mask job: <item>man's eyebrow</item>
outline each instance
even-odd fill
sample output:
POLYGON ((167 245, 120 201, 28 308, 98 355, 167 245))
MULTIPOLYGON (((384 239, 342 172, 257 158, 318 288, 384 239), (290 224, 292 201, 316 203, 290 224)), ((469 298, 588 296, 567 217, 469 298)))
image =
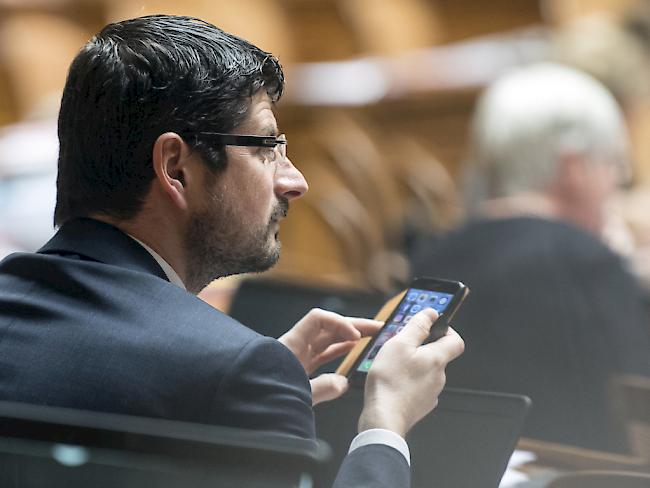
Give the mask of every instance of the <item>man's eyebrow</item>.
POLYGON ((279 132, 277 126, 273 124, 269 124, 264 126, 263 126, 259 132, 259 135, 266 136, 278 136, 279 132))

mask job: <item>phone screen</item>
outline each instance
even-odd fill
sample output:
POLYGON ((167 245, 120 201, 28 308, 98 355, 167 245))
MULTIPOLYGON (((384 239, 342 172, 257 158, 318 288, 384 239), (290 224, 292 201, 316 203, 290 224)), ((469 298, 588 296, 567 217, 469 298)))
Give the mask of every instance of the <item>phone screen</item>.
POLYGON ((425 308, 433 308, 440 314, 445 311, 451 302, 454 296, 453 294, 430 290, 413 288, 409 288, 404 297, 387 321, 370 348, 358 365, 356 371, 360 373, 367 373, 371 367, 377 354, 385 342, 387 341, 401 330, 416 313, 425 308))

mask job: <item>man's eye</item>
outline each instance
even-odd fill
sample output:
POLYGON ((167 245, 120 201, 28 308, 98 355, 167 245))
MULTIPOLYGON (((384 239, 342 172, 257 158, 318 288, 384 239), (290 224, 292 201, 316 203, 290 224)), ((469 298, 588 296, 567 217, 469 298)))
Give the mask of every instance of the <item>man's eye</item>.
POLYGON ((264 161, 267 162, 272 162, 274 159, 275 153, 274 148, 270 148, 264 147, 261 151, 261 155, 264 161))

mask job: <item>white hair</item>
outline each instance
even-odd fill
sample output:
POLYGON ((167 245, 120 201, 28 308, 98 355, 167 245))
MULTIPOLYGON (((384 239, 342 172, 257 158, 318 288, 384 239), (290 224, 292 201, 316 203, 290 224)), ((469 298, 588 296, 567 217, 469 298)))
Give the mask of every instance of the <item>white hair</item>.
POLYGON ((506 74, 489 87, 480 97, 472 123, 470 163, 479 176, 481 188, 471 188, 475 199, 481 192, 483 197, 511 196, 522 192, 542 190, 555 176, 559 159, 566 154, 579 154, 594 160, 626 165, 628 144, 627 133, 622 113, 614 98, 603 85, 585 73, 558 64, 542 63, 516 69, 506 74))

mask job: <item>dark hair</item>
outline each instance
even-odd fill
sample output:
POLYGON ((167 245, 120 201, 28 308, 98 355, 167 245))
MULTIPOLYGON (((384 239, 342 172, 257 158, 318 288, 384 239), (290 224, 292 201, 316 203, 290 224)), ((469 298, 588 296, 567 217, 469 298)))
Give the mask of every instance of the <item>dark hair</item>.
POLYGON ((121 219, 132 218, 139 211, 153 180, 152 149, 157 136, 168 131, 177 132, 216 171, 226 166, 225 149, 198 132, 229 132, 244 121, 253 95, 263 87, 274 102, 281 97, 284 84, 282 68, 276 58, 247 42, 199 19, 179 16, 155 15, 109 24, 84 47, 71 64, 62 99, 58 129, 60 148, 58 163, 57 196, 54 223, 60 225, 73 218, 98 213, 121 219))

